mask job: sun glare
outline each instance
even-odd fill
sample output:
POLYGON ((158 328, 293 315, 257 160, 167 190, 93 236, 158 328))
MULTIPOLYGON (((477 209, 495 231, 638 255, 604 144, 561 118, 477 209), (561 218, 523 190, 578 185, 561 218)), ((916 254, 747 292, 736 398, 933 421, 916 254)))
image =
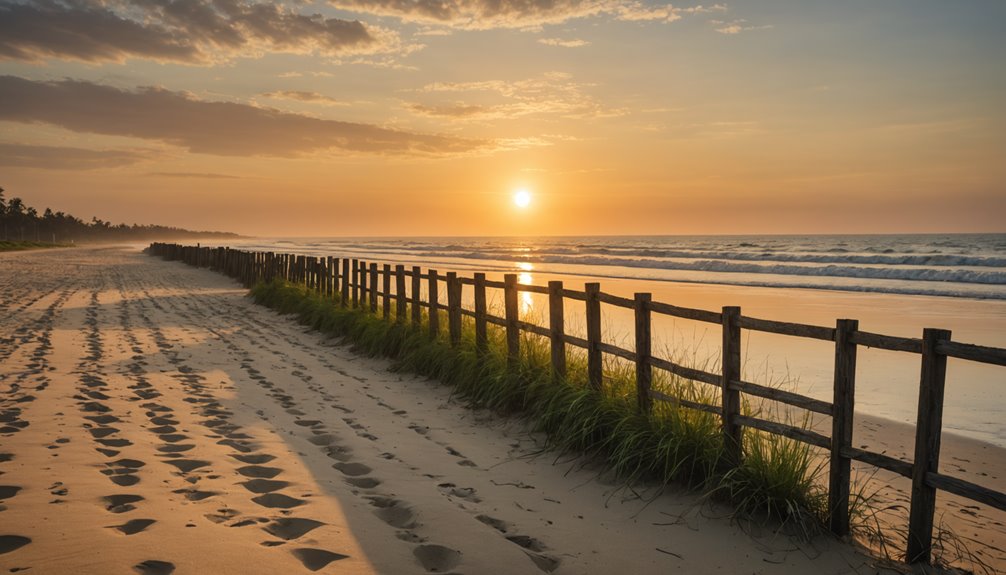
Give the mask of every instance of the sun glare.
POLYGON ((518 208, 524 208, 528 207, 531 201, 531 196, 530 192, 525 189, 520 189, 515 192, 514 197, 514 202, 518 208))

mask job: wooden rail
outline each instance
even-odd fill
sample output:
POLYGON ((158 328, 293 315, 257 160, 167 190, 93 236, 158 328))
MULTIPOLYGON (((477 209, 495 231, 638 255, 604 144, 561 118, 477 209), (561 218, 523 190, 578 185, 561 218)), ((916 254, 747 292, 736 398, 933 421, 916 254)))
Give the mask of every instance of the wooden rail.
POLYGON ((725 307, 718 312, 681 307, 652 301, 650 294, 638 293, 632 299, 602 292, 598 283, 586 283, 583 291, 566 289, 560 280, 541 286, 518 284, 516 274, 505 274, 503 282, 487 280, 482 272, 470 278, 412 267, 383 265, 348 258, 308 256, 155 243, 148 248, 149 254, 219 271, 249 286, 278 278, 303 285, 343 307, 362 308, 376 314, 380 297, 383 318, 419 327, 425 307, 430 338, 441 337, 441 311, 446 311, 449 344, 458 347, 462 336, 462 317, 472 317, 475 325, 476 349, 483 353, 488 343, 487 326, 491 324, 504 329, 508 363, 512 368, 519 361, 521 332, 547 338, 550 343, 552 376, 561 381, 566 375, 567 345, 586 350, 588 386, 599 391, 604 384, 603 355, 610 354, 635 364, 638 410, 649 413, 655 400, 719 415, 728 463, 736 465, 743 459, 743 428, 748 427, 825 449, 829 452, 829 527, 839 536, 849 532, 850 468, 853 460, 911 478, 912 484, 906 560, 910 563, 930 563, 936 495, 941 490, 1006 512, 1006 495, 939 472, 940 441, 947 358, 953 358, 1006 367, 1006 349, 952 342, 950 331, 926 328, 920 340, 859 331, 857 320, 840 319, 834 328, 746 317, 738 307, 725 307), (870 347, 921 355, 921 370, 914 456, 910 462, 852 447, 858 347, 870 347), (833 342, 835 347, 833 401, 829 402, 741 380, 741 330, 748 330, 833 342), (719 374, 689 368, 652 354, 652 314, 718 324, 722 330, 721 364, 719 374), (745 394, 832 417, 831 437, 816 432, 743 414, 741 408, 745 394), (721 405, 707 405, 652 389, 654 368, 720 389, 721 405), (602 304, 633 311, 635 343, 632 351, 601 341, 602 304), (543 327, 519 319, 519 292, 543 293, 548 299, 548 327, 543 327), (581 302, 586 320, 586 339, 565 333, 565 301, 581 302), (504 317, 492 316, 487 305, 488 289, 503 290, 504 317), (471 310, 462 307, 463 286, 471 286, 474 306, 471 310), (427 299, 421 299, 421 280, 427 280, 427 299), (446 289, 446 306, 439 297, 442 282, 446 289))

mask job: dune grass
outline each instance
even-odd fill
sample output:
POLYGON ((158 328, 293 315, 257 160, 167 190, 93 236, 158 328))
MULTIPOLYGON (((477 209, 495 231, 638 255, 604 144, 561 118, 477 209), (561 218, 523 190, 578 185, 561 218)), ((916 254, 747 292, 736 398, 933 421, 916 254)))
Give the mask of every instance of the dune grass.
MULTIPOLYGON (((644 481, 662 485, 678 482, 730 503, 744 516, 800 525, 803 532, 825 524, 828 500, 820 484, 821 463, 806 444, 753 430, 745 430, 743 463, 733 469, 726 466, 718 415, 656 401, 650 414, 641 414, 637 408, 634 374, 629 364, 606 360, 603 391, 593 391, 587 386, 586 355, 576 350, 567 353, 567 376, 560 381, 551 372, 548 340, 522 331, 520 361, 508 370, 503 329, 489 325, 489 346, 483 351, 476 350, 473 320, 465 318, 460 346, 452 347, 444 333, 439 339, 430 339, 426 314, 419 330, 408 321, 396 322, 361 309, 341 308, 337 299, 324 298, 300 285, 277 280, 256 285, 251 292, 255 302, 296 317, 302 324, 352 343, 358 352, 392 359, 394 369, 423 375, 445 383, 473 406, 525 417, 547 437, 547 446, 559 453, 583 455, 598 460, 628 484, 644 481)), ((717 389, 656 370, 653 387, 668 394, 713 405, 720 401, 717 389)), ((758 406, 745 405, 747 413, 757 412, 758 406)), ((446 317, 442 314, 440 324, 446 332, 446 317)))
POLYGON ((57 244, 46 242, 24 241, 0 240, 0 252, 9 251, 17 251, 35 249, 63 247, 70 247, 70 244, 57 244))

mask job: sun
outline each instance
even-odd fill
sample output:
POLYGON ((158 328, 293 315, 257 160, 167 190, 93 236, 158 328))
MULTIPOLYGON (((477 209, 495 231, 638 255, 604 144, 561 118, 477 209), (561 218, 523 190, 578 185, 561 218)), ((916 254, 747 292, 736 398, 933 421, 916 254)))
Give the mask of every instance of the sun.
POLYGON ((528 207, 531 202, 531 195, 529 191, 525 189, 520 189, 515 192, 513 200, 516 206, 523 209, 528 207))

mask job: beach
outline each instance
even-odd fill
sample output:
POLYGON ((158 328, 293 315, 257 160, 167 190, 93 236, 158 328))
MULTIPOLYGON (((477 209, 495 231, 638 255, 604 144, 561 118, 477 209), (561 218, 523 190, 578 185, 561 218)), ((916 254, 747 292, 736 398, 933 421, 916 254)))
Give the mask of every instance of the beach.
MULTIPOLYGON (((765 526, 732 519, 728 510, 675 487, 628 489, 581 459, 542 450, 542 440, 516 420, 466 408, 440 383, 389 370, 388 361, 366 358, 252 302, 239 284, 217 273, 148 257, 135 248, 105 247, 0 254, 0 330, 0 571, 39 573, 529 573, 896 573, 850 545, 822 536, 808 542, 765 526)), ((1006 481, 1006 455, 998 446, 948 435, 944 440, 944 468, 1000 492, 1006 481)), ((984 544, 1004 548, 1002 516, 952 502, 944 516, 984 544)), ((910 429, 879 418, 864 418, 862 444, 895 456, 910 448, 910 429)), ((902 487, 892 482, 890 499, 901 503, 902 487)), ((995 569, 1003 568, 1001 555, 985 555, 995 569)))

